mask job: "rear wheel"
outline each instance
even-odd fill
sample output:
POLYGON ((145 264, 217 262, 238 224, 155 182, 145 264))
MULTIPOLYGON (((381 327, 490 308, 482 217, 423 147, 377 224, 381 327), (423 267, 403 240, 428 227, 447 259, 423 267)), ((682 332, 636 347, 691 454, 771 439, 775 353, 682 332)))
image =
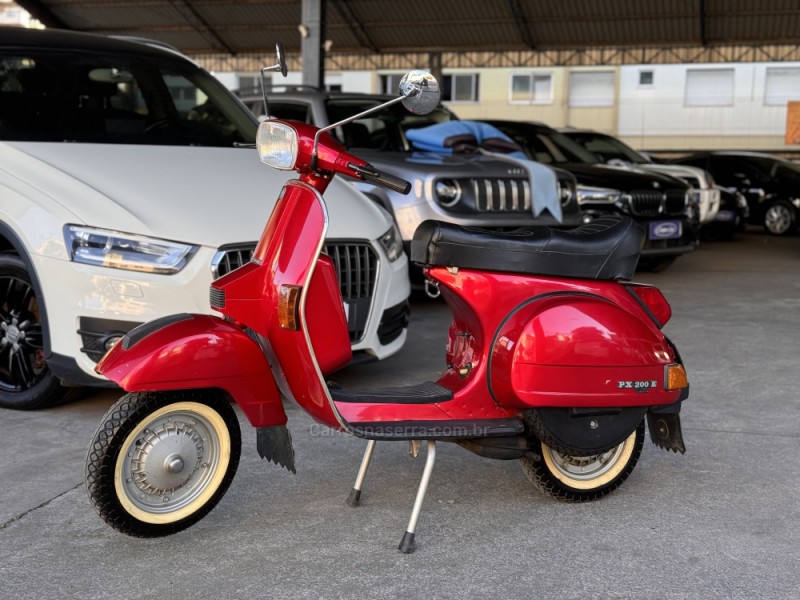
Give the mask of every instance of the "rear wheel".
POLYGON ((190 390, 178 392, 127 394, 108 411, 95 434, 87 456, 86 480, 89 497, 100 515, 109 525, 126 534, 139 537, 158 537, 178 532, 197 522, 212 510, 227 490, 237 470, 241 448, 241 437, 237 416, 221 392, 190 390))
POLYGON ((522 469, 530 481, 543 493, 559 500, 570 502, 586 502, 604 497, 620 486, 628 477, 638 461, 643 446, 644 436, 644 419, 637 427, 623 442, 604 452, 586 456, 577 456, 557 451, 537 439, 532 440, 532 447, 540 456, 520 458, 522 469))
POLYGON ((53 405, 61 400, 67 390, 49 369, 45 361, 43 341, 46 325, 41 319, 39 301, 24 262, 16 254, 0 253, 0 407, 16 409, 37 409, 53 405))
POLYGON ((796 219, 794 207, 789 202, 783 201, 778 201, 768 206, 764 213, 764 226, 766 231, 773 235, 786 235, 792 232, 796 225, 796 219))

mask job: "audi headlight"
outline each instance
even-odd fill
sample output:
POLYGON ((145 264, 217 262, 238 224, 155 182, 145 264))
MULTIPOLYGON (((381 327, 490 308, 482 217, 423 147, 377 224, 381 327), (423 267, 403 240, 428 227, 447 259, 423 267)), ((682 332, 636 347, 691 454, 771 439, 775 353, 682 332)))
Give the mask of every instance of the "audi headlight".
POLYGON ((460 183, 457 180, 450 179, 437 180, 434 186, 434 192, 437 202, 445 208, 449 208, 458 203, 462 195, 462 191, 460 183))
POLYGON ((90 265, 160 274, 175 274, 182 269, 197 250, 198 246, 143 236, 73 225, 65 225, 64 232, 67 249, 72 261, 90 265))
POLYGON ((390 262, 396 261, 403 253, 403 245, 400 233, 397 227, 393 224, 389 230, 379 238, 380 244, 384 249, 390 262))
POLYGON ((577 188, 578 204, 593 203, 613 204, 619 201, 623 194, 618 190, 606 188, 578 185, 577 188))
POLYGON ((285 123, 269 120, 260 123, 257 131, 256 142, 260 160, 271 167, 281 170, 292 170, 296 161, 298 150, 298 136, 294 128, 285 123))

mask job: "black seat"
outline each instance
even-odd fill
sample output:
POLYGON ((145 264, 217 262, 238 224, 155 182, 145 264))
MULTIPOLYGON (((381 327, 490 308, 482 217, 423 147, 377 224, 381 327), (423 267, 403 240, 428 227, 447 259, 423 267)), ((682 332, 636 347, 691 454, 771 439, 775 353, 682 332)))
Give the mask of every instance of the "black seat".
POLYGON ((527 227, 504 232, 462 226, 434 220, 425 221, 416 230, 411 246, 411 260, 422 266, 442 266, 529 274, 604 280, 632 279, 645 238, 644 228, 628 216, 608 215, 571 230, 560 230, 545 226, 527 227))

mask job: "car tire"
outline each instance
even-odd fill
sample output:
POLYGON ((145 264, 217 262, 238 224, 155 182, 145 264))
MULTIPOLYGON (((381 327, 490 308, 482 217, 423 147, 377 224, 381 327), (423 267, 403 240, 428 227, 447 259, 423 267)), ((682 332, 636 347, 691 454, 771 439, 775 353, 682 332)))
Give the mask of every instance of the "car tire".
POLYGON ((787 235, 791 233, 795 230, 797 223, 795 208, 787 201, 780 200, 768 205, 764 211, 763 224, 766 232, 772 235, 787 235))
POLYGON ((18 255, 11 253, 0 253, 0 407, 23 410, 38 409, 54 405, 62 400, 67 390, 50 370, 45 361, 43 342, 46 332, 46 323, 40 319, 40 301, 25 264, 18 255))

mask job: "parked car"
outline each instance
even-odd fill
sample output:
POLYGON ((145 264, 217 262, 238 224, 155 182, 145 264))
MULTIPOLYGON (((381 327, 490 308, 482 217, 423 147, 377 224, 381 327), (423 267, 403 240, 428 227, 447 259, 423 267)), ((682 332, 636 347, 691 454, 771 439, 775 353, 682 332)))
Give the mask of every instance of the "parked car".
MULTIPOLYGON (((163 47, 99 36, 52 30, 0 29, 0 357, 0 407, 37 408, 57 402, 68 385, 102 385, 106 382, 94 373, 95 364, 115 341, 136 325, 167 315, 182 312, 209 312, 208 291, 213 279, 248 261, 285 177, 261 164, 253 148, 258 121, 236 97, 207 72, 183 56, 163 47)), ((360 356, 382 359, 398 351, 405 341, 409 297, 408 262, 391 216, 347 183, 334 181, 329 189, 330 222, 324 247, 335 261, 346 304, 353 350, 360 356)))
MULTIPOLYGON (((566 171, 555 169, 558 184, 549 192, 560 198, 562 215, 560 223, 548 211, 534 217, 530 172, 517 161, 475 153, 457 153, 447 154, 416 150, 406 135, 409 130, 457 120, 457 116, 442 105, 425 116, 411 114, 397 104, 330 132, 341 142, 378 168, 412 182, 412 191, 406 196, 363 182, 355 182, 358 188, 394 215, 407 251, 415 230, 426 218, 491 229, 521 227, 536 224, 570 227, 579 226, 581 215, 575 192, 575 178, 566 171)), ((392 98, 383 95, 330 92, 297 85, 282 92, 271 92, 269 98, 269 116, 303 121, 324 127, 392 98)), ((244 98, 245 104, 259 116, 264 113, 262 100, 256 96, 244 98)))
POLYGON ((607 212, 616 212, 630 215, 642 224, 648 232, 639 265, 639 269, 658 270, 666 268, 680 255, 694 250, 698 244, 699 226, 699 208, 690 194, 690 186, 683 181, 664 174, 616 168, 603 164, 592 154, 560 132, 542 123, 498 120, 488 120, 492 124, 520 144, 531 159, 564 169, 575 175, 578 183, 577 194, 584 220, 589 221, 607 212))
POLYGON ((564 128, 559 131, 593 154, 601 163, 624 168, 637 168, 647 172, 663 173, 683 180, 692 187, 692 193, 700 211, 699 217, 701 225, 713 223, 718 213, 720 202, 720 189, 716 186, 710 173, 700 168, 686 165, 655 163, 650 157, 638 152, 620 140, 612 136, 591 130, 564 128))
POLYGON ((723 240, 729 241, 735 239, 736 233, 745 229, 749 215, 749 207, 745 196, 736 190, 719 187, 720 193, 720 205, 717 215, 714 220, 701 228, 701 239, 710 241, 723 240))
POLYGON ((714 151, 697 153, 674 160, 676 164, 697 166, 710 172, 719 185, 738 191, 744 195, 750 207, 750 223, 762 225, 768 233, 775 235, 788 235, 796 230, 800 215, 800 166, 787 160, 764 153, 744 152, 714 151))

